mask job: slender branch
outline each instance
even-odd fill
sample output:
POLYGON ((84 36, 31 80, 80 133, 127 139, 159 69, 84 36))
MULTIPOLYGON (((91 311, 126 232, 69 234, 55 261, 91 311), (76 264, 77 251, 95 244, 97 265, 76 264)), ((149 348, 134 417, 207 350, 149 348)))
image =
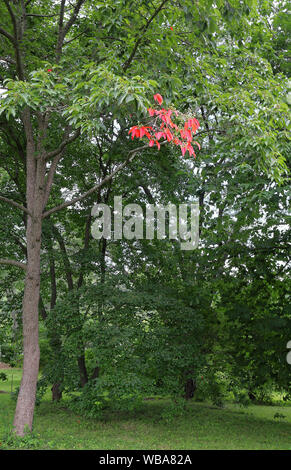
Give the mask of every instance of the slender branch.
MULTIPOLYGON (((92 218, 90 213, 87 218, 85 229, 84 244, 84 252, 86 252, 88 250, 90 241, 90 231, 92 218)), ((79 277, 77 284, 77 288, 80 289, 82 286, 84 278, 84 274, 83 270, 84 266, 84 262, 82 262, 81 265, 79 277)))
POLYGON ((72 136, 65 139, 64 140, 57 149, 46 154, 46 160, 53 158, 62 152, 67 145, 75 140, 79 137, 80 133, 80 129, 77 129, 77 130, 72 136))
POLYGON ((74 290, 73 277, 71 266, 71 265, 67 252, 65 243, 63 238, 56 226, 52 225, 52 231, 60 247, 61 252, 63 260, 68 287, 69 290, 74 290))
MULTIPOLYGON (((132 161, 135 157, 141 150, 148 149, 148 145, 145 145, 129 152, 127 159, 123 163, 116 167, 116 169, 109 175, 104 178, 101 182, 94 186, 84 194, 75 198, 70 201, 65 202, 47 211, 43 215, 43 219, 54 213, 83 200, 93 193, 98 190, 102 187, 107 183, 112 180, 113 177, 132 161)), ((166 143, 167 141, 163 142, 166 143)))
POLYGON ((154 198, 151 193, 149 189, 144 183, 140 182, 139 185, 141 187, 148 198, 149 202, 152 204, 156 203, 155 202, 154 198))
MULTIPOLYGON (((11 145, 12 141, 14 141, 15 145, 14 147, 22 161, 25 161, 25 152, 22 145, 20 138, 14 131, 13 126, 10 126, 6 120, 2 120, 4 121, 0 121, 0 131, 4 134, 7 141, 8 146, 11 145)), ((14 160, 17 161, 17 159, 14 160)))
POLYGON ((53 182, 54 176, 56 171, 57 165, 62 156, 62 151, 60 154, 56 156, 51 164, 47 177, 45 191, 43 203, 43 210, 44 210, 48 201, 51 189, 53 182))
POLYGON ((26 247, 21 241, 18 237, 19 236, 15 235, 12 231, 12 233, 10 233, 10 236, 14 239, 16 243, 21 249, 26 258, 27 258, 27 249, 26 247))
POLYGON ((212 128, 207 127, 209 128, 195 133, 195 137, 202 134, 216 132, 221 134, 225 134, 227 132, 224 129, 212 128))
POLYGON ((0 34, 2 34, 4 36, 15 46, 16 42, 14 37, 8 32, 1 27, 0 28, 0 34))
POLYGON ((64 13, 66 0, 62 0, 61 5, 59 23, 59 28, 57 44, 56 49, 56 63, 59 63, 61 57, 64 40, 67 34, 74 23, 82 6, 85 2, 87 0, 78 0, 74 8, 73 12, 71 16, 65 25, 64 24, 64 13))
POLYGON ((45 321, 46 320, 48 315, 47 314, 43 301, 41 296, 40 295, 39 306, 40 312, 43 320, 45 321))
POLYGON ((123 65, 123 70, 124 72, 128 69, 130 65, 133 60, 137 50, 143 38, 143 35, 147 30, 154 19, 162 9, 165 4, 166 4, 168 0, 163 0, 159 7, 158 7, 152 15, 148 20, 144 27, 143 27, 140 35, 136 42, 132 52, 129 57, 123 65))
POLYGON ((32 215, 28 209, 24 206, 14 201, 3 196, 0 196, 0 201, 6 202, 7 203, 17 208, 31 216, 33 216, 32 215))
POLYGON ((49 17, 55 17, 59 15, 57 14, 44 15, 40 14, 26 14, 27 17, 38 17, 42 18, 49 17))
MULTIPOLYGON (((65 147, 67 145, 75 139, 80 133, 80 131, 77 131, 70 139, 66 137, 59 148, 53 152, 50 153, 52 156, 54 152, 56 154, 55 155, 52 162, 47 176, 46 183, 44 199, 43 206, 43 210, 44 210, 49 198, 52 185, 57 166, 61 158, 62 158, 65 147)), ((66 136, 69 132, 69 129, 67 129, 65 133, 66 136)))
POLYGON ((87 30, 83 31, 79 34, 71 39, 66 41, 63 43, 63 47, 67 45, 80 37, 84 34, 86 34, 87 30))
POLYGON ((19 262, 15 260, 5 259, 0 258, 0 264, 10 265, 18 267, 24 270, 28 269, 27 268, 27 265, 25 263, 19 262))
POLYGON ((17 41, 17 27, 16 18, 11 7, 9 3, 9 0, 4 0, 4 2, 8 11, 12 21, 15 34, 15 38, 17 41))
POLYGON ((21 54, 19 42, 18 27, 17 20, 15 15, 10 5, 9 0, 4 0, 4 2, 11 18, 12 24, 13 24, 14 36, 13 44, 14 46, 16 58, 16 64, 20 80, 24 80, 24 69, 23 67, 21 54))
POLYGON ((70 29, 76 19, 81 7, 82 7, 86 0, 78 0, 73 12, 70 18, 64 27, 63 34, 63 38, 64 38, 70 29))
POLYGON ((50 270, 51 290, 50 308, 51 310, 55 307, 57 298, 57 287, 56 278, 55 261, 53 253, 52 244, 50 239, 49 244, 49 260, 50 270))

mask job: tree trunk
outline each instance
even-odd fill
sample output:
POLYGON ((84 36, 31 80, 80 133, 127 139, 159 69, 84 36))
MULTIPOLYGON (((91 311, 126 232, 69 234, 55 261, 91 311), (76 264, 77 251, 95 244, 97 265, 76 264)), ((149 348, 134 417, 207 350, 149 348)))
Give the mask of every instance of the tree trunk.
POLYGON ((85 357, 86 356, 82 355, 78 357, 78 362, 80 378, 80 382, 82 387, 84 387, 88 382, 88 375, 85 361, 85 357))
POLYGON ((27 247, 27 264, 23 302, 23 309, 22 313, 23 325, 23 373, 19 392, 17 402, 13 425, 17 435, 24 436, 27 430, 32 430, 37 384, 39 369, 39 360, 40 356, 38 332, 38 321, 40 290, 40 259, 42 224, 42 216, 44 196, 45 168, 45 162, 41 155, 36 156, 32 130, 28 112, 24 115, 24 122, 27 132, 26 185, 27 208, 30 214, 27 219, 26 235, 27 247))
POLYGON ((55 366, 55 372, 58 372, 55 376, 53 385, 51 389, 52 393, 52 401, 59 402, 62 397, 62 387, 64 379, 64 371, 62 357, 62 344, 60 336, 55 329, 49 332, 50 337, 51 336, 50 340, 50 344, 52 351, 53 355, 53 359, 55 366))
POLYGON ((51 389, 52 391, 52 401, 53 401, 57 402, 61 400, 62 396, 62 392, 60 388, 61 383, 54 383, 51 389))
POLYGON ((99 377, 100 370, 99 366, 96 366, 93 371, 91 378, 91 380, 93 380, 99 377))
POLYGON ((185 399, 188 400, 192 398, 193 398, 195 390, 196 390, 196 384, 194 380, 190 378, 189 380, 188 378, 185 384, 185 399))
POLYGON ((27 231, 27 249, 28 255, 27 268, 23 301, 23 351, 24 355, 23 360, 23 372, 13 424, 17 435, 24 436, 27 427, 30 431, 32 427, 39 367, 39 360, 40 354, 38 336, 38 312, 40 284, 40 260, 41 218, 33 222, 29 216, 27 231))

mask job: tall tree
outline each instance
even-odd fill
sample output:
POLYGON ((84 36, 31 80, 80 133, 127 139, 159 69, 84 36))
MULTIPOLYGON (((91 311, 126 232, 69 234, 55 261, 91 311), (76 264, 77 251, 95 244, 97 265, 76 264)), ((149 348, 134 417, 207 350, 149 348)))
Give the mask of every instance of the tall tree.
POLYGON ((15 414, 14 425, 17 434, 23 435, 26 427, 32 428, 34 406, 39 363, 38 326, 38 314, 40 283, 40 256, 43 219, 60 210, 84 199, 104 185, 118 172, 127 165, 142 148, 131 151, 123 162, 116 166, 112 173, 92 187, 84 194, 46 210, 58 164, 64 155, 66 147, 77 139, 88 123, 89 117, 85 118, 81 108, 76 109, 75 103, 84 96, 95 96, 95 113, 101 114, 108 99, 117 98, 121 96, 137 98, 142 104, 142 95, 150 86, 145 82, 118 77, 103 66, 98 68, 95 63, 84 67, 80 76, 75 78, 68 63, 73 57, 64 53, 65 41, 73 40, 72 33, 82 15, 85 0, 79 0, 72 6, 63 0, 59 4, 55 2, 46 2, 42 3, 4 0, 1 4, 1 15, 3 22, 0 33, 4 41, 4 60, 8 67, 8 75, 13 76, 4 85, 7 91, 1 98, 2 129, 8 128, 8 134, 12 132, 9 117, 14 116, 23 134, 22 142, 15 136, 14 143, 17 147, 14 164, 25 167, 26 178, 25 199, 21 203, 1 195, 1 201, 9 204, 24 213, 26 228, 27 262, 23 263, 15 260, 1 259, 1 263, 17 266, 25 270, 25 284, 23 300, 23 336, 24 350, 23 373, 15 414), (41 36, 45 24, 50 28, 49 45, 46 51, 41 36), (54 69, 46 67, 38 72, 33 72, 47 57, 54 65, 54 69), (85 92, 89 82, 94 86, 85 92), (36 51, 32 44, 40 44, 36 51), (60 142, 57 135, 62 135, 60 142), (37 20, 41 22, 35 27, 37 20))

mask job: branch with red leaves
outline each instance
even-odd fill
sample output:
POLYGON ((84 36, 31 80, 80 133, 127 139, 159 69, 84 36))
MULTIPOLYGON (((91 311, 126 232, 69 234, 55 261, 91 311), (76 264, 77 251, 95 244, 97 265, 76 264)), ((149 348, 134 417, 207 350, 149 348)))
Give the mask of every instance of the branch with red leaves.
MULTIPOLYGON (((151 147, 155 145, 160 149, 160 144, 159 140, 162 138, 180 147, 183 157, 188 150, 190 156, 192 155, 196 157, 192 144, 193 138, 200 126, 199 121, 195 118, 189 118, 184 124, 183 128, 181 128, 176 124, 172 120, 173 113, 177 117, 182 115, 176 110, 162 108, 158 110, 150 108, 148 110, 150 117, 156 117, 151 126, 134 126, 129 130, 129 134, 131 134, 132 139, 146 137, 149 139, 149 146, 151 147)), ((155 101, 161 106, 163 102, 163 98, 159 93, 154 96, 155 101)), ((200 150, 200 144, 195 140, 193 144, 197 145, 200 150)))

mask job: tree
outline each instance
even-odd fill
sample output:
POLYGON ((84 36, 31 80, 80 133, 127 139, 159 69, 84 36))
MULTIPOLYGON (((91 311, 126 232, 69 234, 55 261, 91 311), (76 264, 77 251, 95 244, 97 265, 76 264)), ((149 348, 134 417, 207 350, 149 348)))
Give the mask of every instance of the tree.
MULTIPOLYGON (((59 5, 47 1, 41 14, 35 12, 35 5, 22 2, 13 3, 7 0, 2 7, 6 29, 1 27, 0 33, 5 39, 5 48, 9 44, 7 64, 13 64, 11 71, 18 79, 10 79, 5 84, 7 91, 1 100, 1 109, 4 114, 3 125, 10 129, 9 118, 12 114, 23 127, 25 145, 18 150, 26 172, 26 200, 23 205, 2 195, 1 200, 22 211, 25 215, 27 250, 27 263, 21 263, 14 260, 1 259, 1 263, 18 266, 26 272, 23 302, 23 330, 24 352, 23 375, 17 402, 14 425, 17 434, 24 435, 25 426, 32 427, 39 359, 38 330, 38 314, 40 283, 40 255, 43 219, 65 207, 80 201, 96 191, 106 183, 140 152, 142 148, 131 151, 124 162, 119 165, 112 173, 84 194, 49 210, 45 210, 50 195, 57 166, 67 146, 79 137, 81 129, 84 130, 84 120, 83 127, 79 121, 85 118, 80 109, 77 111, 78 125, 76 125, 76 108, 75 103, 83 94, 87 84, 81 80, 81 75, 76 77, 60 65, 63 53, 64 42, 77 20, 85 0, 78 0, 72 9, 66 9, 66 1, 62 0, 59 5), (55 69, 48 68, 33 72, 29 72, 37 65, 44 51, 34 58, 34 50, 26 45, 31 41, 39 40, 40 28, 36 30, 37 38, 35 36, 34 22, 30 18, 51 17, 47 12, 50 7, 57 12, 58 21, 51 20, 57 29, 57 33, 52 35, 49 53, 55 69), (63 135, 63 140, 56 146, 51 142, 52 134, 58 129, 63 135), (13 56, 12 62, 8 59, 13 56)), ((129 87, 138 98, 150 86, 140 81, 122 79, 111 73, 106 77, 106 69, 102 66, 92 69, 92 64, 82 71, 83 79, 96 83, 85 95, 95 96, 96 111, 103 109, 108 96, 102 101, 102 94, 115 83, 115 98, 125 95, 130 96, 129 87)))

